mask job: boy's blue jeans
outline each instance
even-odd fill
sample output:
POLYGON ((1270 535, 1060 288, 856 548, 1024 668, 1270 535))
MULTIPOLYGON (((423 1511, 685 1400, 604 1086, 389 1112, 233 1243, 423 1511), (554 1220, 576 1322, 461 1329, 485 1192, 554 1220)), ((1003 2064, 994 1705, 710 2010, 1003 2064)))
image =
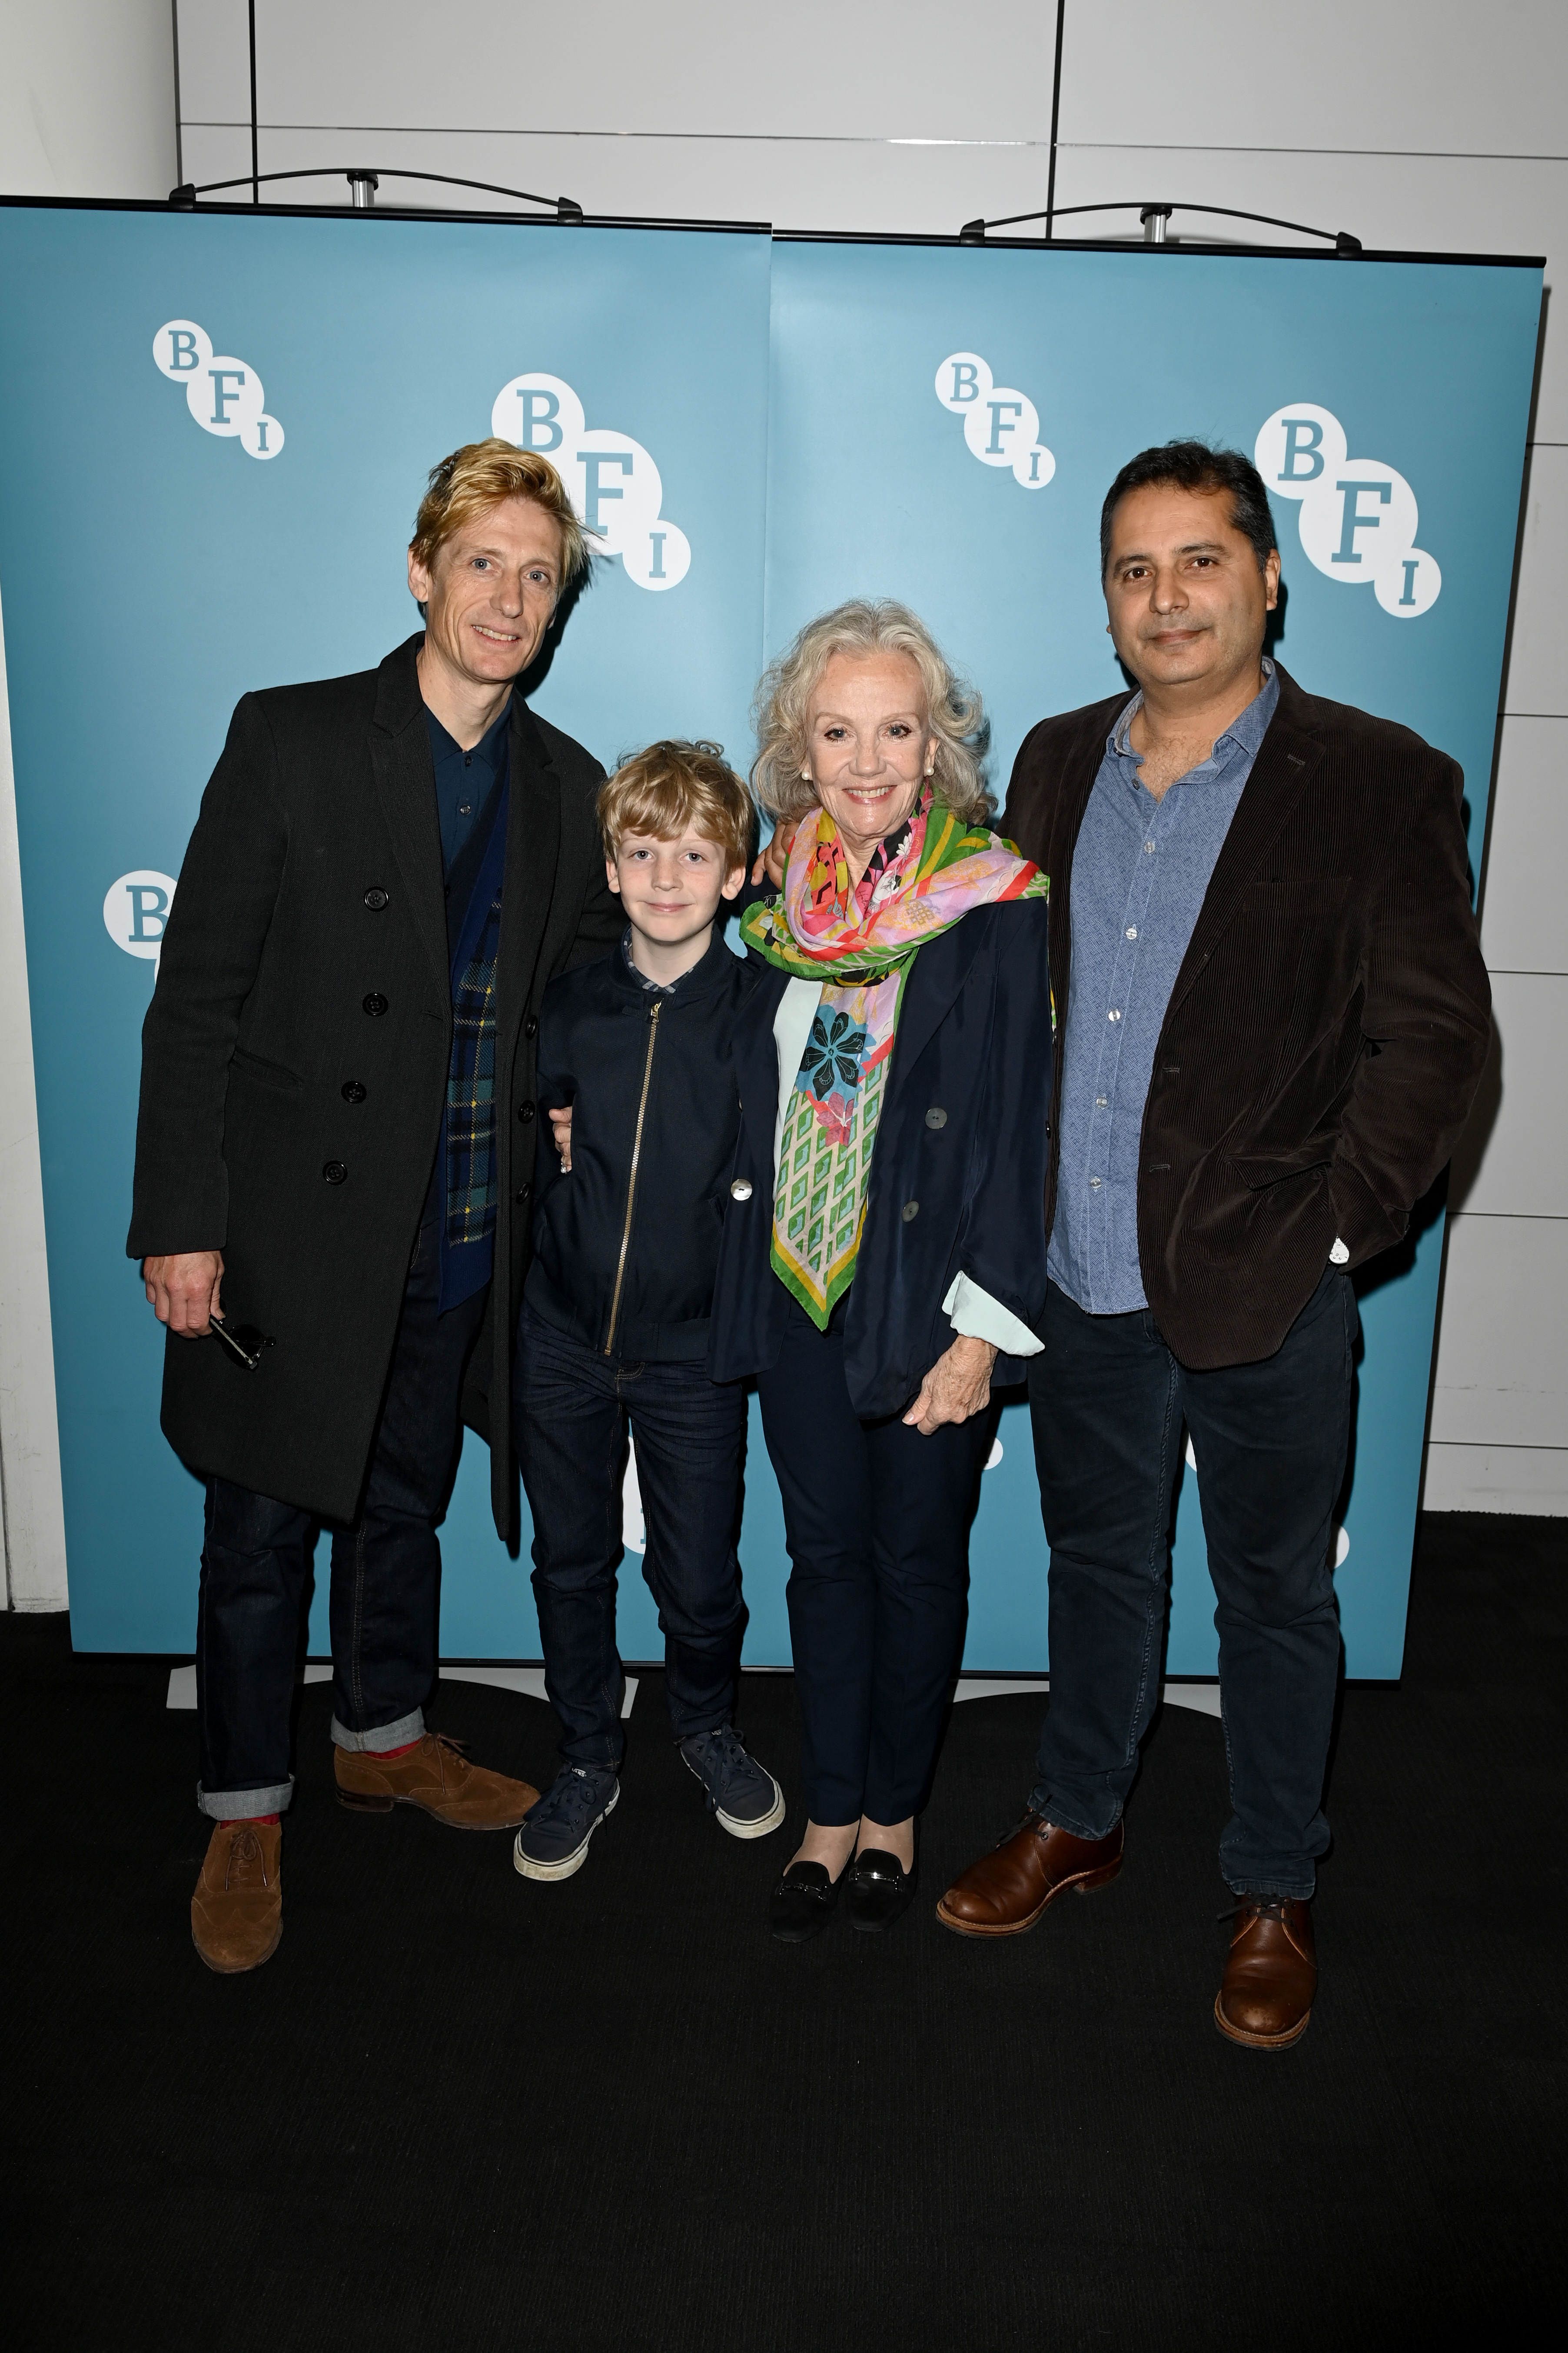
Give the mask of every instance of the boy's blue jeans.
POLYGON ((523 1303, 514 1388, 516 1445, 534 1525, 532 1581, 543 1651, 547 1692, 563 1727, 561 1755, 571 1764, 617 1769, 624 1753, 623 1674, 616 1640, 616 1573, 622 1553, 622 1501, 627 1424, 632 1428, 646 1531, 643 1574, 659 1609, 670 1719, 678 1739, 710 1730, 731 1720, 745 1620, 736 1550, 747 1412, 744 1387, 711 1383, 700 1363, 646 1363, 607 1356, 542 1319, 523 1303))

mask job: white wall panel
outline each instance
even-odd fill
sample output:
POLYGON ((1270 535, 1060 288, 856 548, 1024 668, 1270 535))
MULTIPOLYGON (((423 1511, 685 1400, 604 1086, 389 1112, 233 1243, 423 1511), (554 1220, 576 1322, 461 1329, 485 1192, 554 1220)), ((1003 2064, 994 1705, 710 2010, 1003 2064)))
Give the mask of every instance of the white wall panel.
POLYGON ((1564 1214, 1564 1169, 1568 1167, 1568 976, 1494 972, 1492 1052, 1469 1126, 1455 1156, 1450 1187, 1450 1208, 1474 1214, 1519 1218, 1547 1218, 1564 1214))
POLYGON ((1257 0, 1205 0, 1199 10, 1173 9, 1163 0, 1119 0, 1115 6, 1068 0, 1064 47, 1062 138, 1280 149, 1358 148, 1373 153, 1564 154, 1563 93, 1568 85, 1568 10, 1557 0, 1317 0, 1310 9, 1258 6, 1257 0))
POLYGON ((168 0, 0 0, 0 192, 42 195, 163 197, 174 181, 175 164, 173 27, 168 0))
POLYGON ((1527 1514, 1568 1514, 1568 1450, 1433 1443, 1428 1446, 1422 1504, 1426 1510, 1527 1514))
MULTIPOLYGON (((247 0, 176 0, 180 61, 181 113, 185 122, 249 122, 248 24, 247 0)), ((267 0, 260 0, 259 11, 265 26, 267 0)))
POLYGON ((1568 972, 1568 913, 1555 848, 1568 840, 1568 718, 1511 715, 1503 719, 1483 885, 1481 940, 1488 965, 1496 972, 1568 972))
POLYGON ((1531 451, 1523 518, 1512 635, 1503 702, 1505 711, 1559 715, 1568 710, 1568 569, 1563 552, 1568 543, 1568 445, 1538 446, 1531 451))
POLYGON ((1524 1218, 1458 1214, 1450 1220, 1430 1436, 1436 1442, 1568 1448, 1568 1352, 1563 1338, 1568 1314, 1568 1217, 1524 1218))
POLYGON ((1055 11, 1035 0, 992 0, 968 37, 958 37, 947 0, 902 0, 895 12, 882 0, 794 0, 786 11, 738 7, 730 0, 577 0, 563 9, 437 10, 418 0, 261 0, 258 9, 258 94, 262 120, 275 123, 699 134, 850 140, 921 138, 1002 141, 1048 138, 1055 11))

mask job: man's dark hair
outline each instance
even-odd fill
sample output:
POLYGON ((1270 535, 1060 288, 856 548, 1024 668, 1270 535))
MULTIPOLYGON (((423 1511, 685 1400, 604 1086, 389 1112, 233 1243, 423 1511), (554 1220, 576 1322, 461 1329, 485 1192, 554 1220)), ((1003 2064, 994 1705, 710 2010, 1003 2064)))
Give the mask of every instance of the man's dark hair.
POLYGON ((1212 448, 1194 439, 1178 439, 1142 450, 1121 469, 1105 497, 1100 518, 1101 579, 1110 558, 1113 514, 1121 499, 1149 485, 1170 485, 1199 495, 1227 490, 1232 497, 1231 524, 1252 544, 1260 571, 1278 544, 1268 497, 1261 476, 1252 463, 1237 451, 1212 448))

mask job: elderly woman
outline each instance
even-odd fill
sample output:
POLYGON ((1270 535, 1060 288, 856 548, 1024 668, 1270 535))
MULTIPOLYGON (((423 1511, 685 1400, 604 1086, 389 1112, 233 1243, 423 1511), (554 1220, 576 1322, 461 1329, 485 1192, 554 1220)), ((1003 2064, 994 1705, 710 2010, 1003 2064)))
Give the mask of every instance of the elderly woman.
POLYGON ((1052 1051, 1045 877, 984 826, 991 807, 973 747, 982 713, 918 618, 898 604, 853 602, 812 622, 765 677, 759 691, 758 799, 793 835, 782 893, 749 908, 741 938, 773 970, 748 1003, 737 1045, 743 1120, 721 1242, 709 1368, 718 1380, 756 1376, 768 1448, 782 1491, 792 1570, 787 1589, 809 1820, 771 1902, 773 1935, 800 1942, 825 1927, 844 1882, 853 1926, 883 1929, 906 1908, 915 1886, 914 1818, 925 1803, 965 1616, 967 1536, 987 1446, 991 1378, 1019 1378, 1047 1289, 1044 1204, 1052 1051))

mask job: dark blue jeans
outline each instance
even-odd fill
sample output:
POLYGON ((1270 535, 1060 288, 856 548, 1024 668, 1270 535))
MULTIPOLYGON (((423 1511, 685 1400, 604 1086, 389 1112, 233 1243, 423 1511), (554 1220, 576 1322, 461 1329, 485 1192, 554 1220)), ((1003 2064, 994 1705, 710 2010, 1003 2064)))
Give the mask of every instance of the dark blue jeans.
POLYGON ((1330 1268, 1274 1356, 1259 1363, 1194 1372, 1174 1358, 1149 1312, 1091 1317, 1052 1283, 1028 1383, 1049 1561, 1050 1696, 1030 1804, 1081 1838, 1104 1837, 1120 1817, 1158 1695, 1169 1573, 1169 1534, 1184 1419, 1192 1438, 1219 1637, 1220 1682, 1232 1813, 1220 1842, 1220 1867, 1231 1888, 1309 1899, 1330 1834, 1321 1806, 1339 1671, 1340 1641, 1331 1553, 1334 1512, 1346 1468, 1358 1313, 1350 1277, 1330 1268))
POLYGON ((959 1664, 966 1615, 968 1535, 993 1426, 986 1415, 924 1436, 899 1418, 864 1423, 850 1400, 843 1367, 843 1304, 825 1335, 792 1300, 779 1361, 757 1379, 765 1435, 782 1494, 792 1570, 786 1590, 802 1733, 801 1771, 810 1820, 840 1827, 861 1819, 894 1825, 920 1811, 927 1801, 950 1689, 959 1664))
POLYGON ((732 1719, 745 1616, 736 1550, 747 1409, 743 1386, 710 1382, 701 1362, 646 1362, 610 1357, 542 1320, 525 1301, 520 1325, 514 1390, 516 1446, 534 1526, 532 1579, 550 1699, 563 1725, 562 1755, 569 1763, 617 1769, 626 1749, 621 1716, 625 1681, 616 1639, 616 1572, 622 1556, 623 1493, 628 1424, 634 1439, 646 1539, 642 1573, 655 1599, 665 1646, 667 1703, 678 1739, 714 1729, 732 1719))
MULTIPOLYGON (((460 1384, 484 1315, 486 1292, 439 1315, 437 1229, 421 1227, 411 1266, 362 1511, 354 1525, 332 1533, 329 1619, 333 1659, 333 1742, 350 1749, 395 1746, 423 1732, 423 1703, 436 1680, 440 1554, 435 1528, 458 1453, 460 1384)), ((247 1818, 279 1810, 290 1801, 289 1722, 312 1516, 295 1506, 209 1478, 200 1582, 196 1665, 201 1773, 197 1804, 214 1818, 247 1818)))

